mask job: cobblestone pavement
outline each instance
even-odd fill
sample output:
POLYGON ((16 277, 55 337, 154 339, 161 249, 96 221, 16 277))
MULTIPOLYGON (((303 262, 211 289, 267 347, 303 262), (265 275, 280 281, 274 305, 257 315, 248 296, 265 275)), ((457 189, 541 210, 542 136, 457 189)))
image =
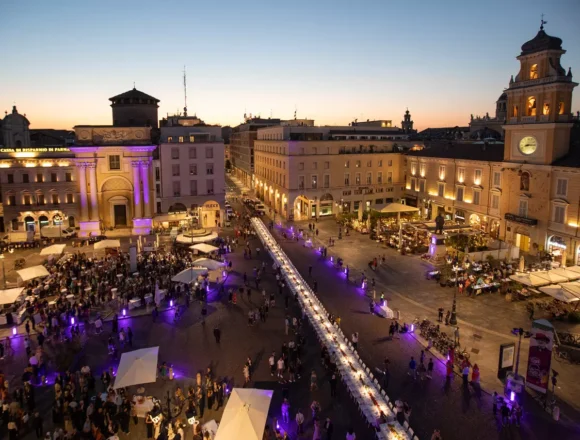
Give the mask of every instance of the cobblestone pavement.
MULTIPOLYGON (((381 366, 385 356, 391 360, 391 383, 387 391, 391 399, 404 398, 414 407, 410 423, 421 438, 429 438, 433 429, 440 428, 445 439, 479 438, 484 439, 520 438, 524 439, 557 438, 567 439, 578 438, 578 425, 573 422, 576 417, 575 409, 563 404, 563 419, 557 423, 532 400, 525 401, 525 414, 522 428, 503 428, 491 414, 491 398, 486 392, 478 400, 473 392, 462 387, 460 377, 446 385, 442 363, 437 365, 438 373, 431 381, 420 383, 407 376, 407 365, 412 355, 417 359, 423 346, 409 334, 390 342, 387 337, 389 321, 369 314, 369 299, 362 290, 345 281, 329 261, 321 260, 315 252, 298 243, 285 240, 276 232, 277 239, 301 273, 308 274, 309 265, 313 267, 313 278, 318 281, 319 295, 329 312, 342 317, 342 329, 348 334, 357 331, 360 335, 359 350, 368 366, 381 366)), ((377 291, 384 289, 392 307, 401 311, 404 321, 410 322, 417 316, 435 319, 437 307, 451 304, 452 290, 441 288, 433 282, 426 282, 424 275, 428 268, 419 258, 404 257, 378 246, 367 238, 353 233, 348 239, 337 241, 337 246, 330 249, 329 255, 341 256, 353 268, 364 270, 374 255, 387 254, 387 265, 376 273, 368 270, 368 277, 374 276, 378 282, 377 291)), ((499 341, 513 341, 509 329, 526 323, 526 316, 517 305, 481 296, 475 299, 459 298, 460 325, 463 338, 469 339, 469 327, 483 336, 477 361, 487 365, 487 372, 482 367, 482 376, 487 375, 483 383, 499 389, 499 382, 494 379, 499 341), (499 307, 502 312, 494 313, 495 307, 499 307), (468 325, 472 318, 478 324, 468 325)), ((336 231, 336 222, 326 219, 317 223, 321 242, 327 243, 331 231, 336 231)), ((566 381, 562 386, 567 389, 557 389, 557 395, 574 387, 575 383, 566 381)), ((528 348, 523 345, 521 365, 526 365, 528 348)), ((293 225, 308 230, 307 222, 293 225)), ((578 401, 571 397, 571 401, 577 405, 578 401)), ((566 365, 562 369, 575 367, 566 365)))
MULTIPOLYGON (((194 302, 178 322, 174 323, 174 310, 164 311, 154 324, 148 310, 132 311, 128 318, 120 320, 119 327, 131 327, 134 334, 133 347, 124 347, 121 352, 152 346, 160 346, 159 359, 175 366, 176 379, 172 382, 159 380, 155 383, 145 385, 146 394, 161 397, 169 391, 172 395, 178 384, 184 388, 195 382, 195 374, 210 365, 217 376, 229 378, 233 386, 241 386, 243 382, 242 368, 247 357, 252 358, 255 368, 250 386, 275 390, 269 414, 269 421, 272 426, 277 418, 282 429, 288 429, 292 439, 297 439, 295 422, 288 426, 281 421, 281 406, 283 390, 289 394, 292 421, 297 410, 301 408, 306 418, 306 432, 300 439, 312 438, 312 420, 309 407, 314 398, 322 405, 322 420, 329 416, 335 424, 334 438, 344 438, 347 428, 354 426, 359 439, 374 439, 373 431, 368 428, 341 384, 338 388, 338 398, 331 399, 328 382, 320 360, 320 351, 315 336, 308 325, 305 326, 306 344, 303 357, 304 367, 304 377, 296 383, 282 385, 269 374, 268 357, 272 351, 280 353, 282 342, 292 340, 294 335, 285 336, 284 331, 284 320, 285 316, 283 296, 276 294, 277 305, 269 313, 267 322, 248 326, 247 312, 262 303, 261 294, 254 289, 251 298, 244 295, 238 299, 237 305, 228 304, 227 298, 218 298, 210 304, 204 325, 201 318, 201 305, 194 302), (309 374, 314 369, 319 377, 319 389, 311 393, 309 389, 309 374), (217 324, 222 330, 221 344, 216 344, 212 331, 217 324)), ((117 364, 107 354, 107 340, 111 325, 106 323, 103 335, 89 335, 83 349, 71 362, 71 370, 76 370, 87 363, 98 377, 103 369, 117 364)), ((242 273, 246 272, 252 282, 251 271, 262 263, 259 259, 245 260, 240 249, 230 255, 233 262, 233 271, 226 281, 226 288, 243 285, 242 273)), ((16 357, 0 361, 0 367, 8 376, 11 383, 17 386, 21 372, 26 362, 21 338, 15 344, 16 357)), ((37 388, 37 405, 45 420, 45 431, 51 429, 50 408, 53 397, 52 386, 37 388)), ((131 434, 120 438, 137 439, 145 438, 145 425, 141 418, 136 426, 131 423, 131 434)), ((220 420, 223 409, 206 411, 201 421, 220 420)), ((263 277, 262 285, 269 293, 274 287, 275 280, 271 273, 263 277)), ((290 296, 290 314, 299 315, 298 307, 290 296)), ((48 347, 47 354, 50 359, 54 359, 57 347, 48 347)), ((271 263, 262 252, 261 258, 271 267, 271 263)), ((30 431, 24 438, 28 440, 35 437, 30 431)), ((187 438, 192 438, 189 431, 187 438)))

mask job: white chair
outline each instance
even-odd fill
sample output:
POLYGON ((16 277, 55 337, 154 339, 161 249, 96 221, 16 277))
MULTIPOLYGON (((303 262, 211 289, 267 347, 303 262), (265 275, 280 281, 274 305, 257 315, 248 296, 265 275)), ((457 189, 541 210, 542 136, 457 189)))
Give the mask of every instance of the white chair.
POLYGON ((408 430, 409 426, 408 422, 405 419, 403 426, 406 432, 408 430))
POLYGON ((412 438, 414 433, 413 429, 409 427, 408 432, 410 437, 412 438))
POLYGON ((381 390, 381 394, 385 399, 388 403, 388 396, 387 398, 385 390, 381 390))
POLYGON ((419 438, 416 434, 413 438, 413 440, 419 440, 419 438))

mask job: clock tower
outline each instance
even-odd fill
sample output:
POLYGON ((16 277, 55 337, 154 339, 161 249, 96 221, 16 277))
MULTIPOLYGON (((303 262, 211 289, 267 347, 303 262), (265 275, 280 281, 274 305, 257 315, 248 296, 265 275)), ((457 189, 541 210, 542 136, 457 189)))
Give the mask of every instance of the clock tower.
POLYGON ((572 81, 571 69, 565 70, 560 63, 560 58, 566 51, 562 49, 562 39, 546 34, 544 30, 544 20, 536 36, 522 46, 521 53, 517 58, 520 62, 520 70, 516 77, 511 78, 508 89, 504 90, 508 98, 505 131, 504 161, 521 162, 548 165, 567 154, 570 142, 570 131, 573 124, 571 110, 573 88, 579 84, 572 81))

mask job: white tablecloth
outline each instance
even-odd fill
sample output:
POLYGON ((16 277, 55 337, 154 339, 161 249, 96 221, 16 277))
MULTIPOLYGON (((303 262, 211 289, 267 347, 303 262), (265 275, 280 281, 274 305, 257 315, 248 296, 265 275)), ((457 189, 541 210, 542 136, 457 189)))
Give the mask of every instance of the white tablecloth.
POLYGON ((141 304, 141 300, 139 299, 133 299, 129 300, 129 310, 131 310, 140 306, 141 304))
POLYGON ((412 436, 396 421, 394 412, 388 405, 388 397, 382 395, 377 379, 373 377, 371 371, 358 356, 355 350, 350 347, 347 340, 338 328, 332 325, 327 317, 328 313, 294 266, 271 235, 261 220, 253 218, 252 223, 260 239, 276 263, 279 264, 290 288, 296 293, 300 303, 313 326, 319 338, 326 346, 334 358, 342 379, 352 395, 357 401, 365 417, 374 426, 381 412, 383 412, 389 421, 378 433, 382 438, 389 439, 395 437, 393 431, 397 434, 398 440, 410 440, 412 436))
POLYGON ((379 315, 386 318, 390 319, 394 318, 394 314, 392 310, 388 307, 386 303, 383 305, 380 304, 380 302, 375 305, 375 312, 379 315))

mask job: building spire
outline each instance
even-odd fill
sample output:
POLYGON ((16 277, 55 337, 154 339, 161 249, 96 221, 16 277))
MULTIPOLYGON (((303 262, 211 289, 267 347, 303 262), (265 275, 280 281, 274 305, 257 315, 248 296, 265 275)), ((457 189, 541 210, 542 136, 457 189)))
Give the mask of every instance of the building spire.
POLYGON ((135 81, 133 81, 133 89, 136 90, 135 81))
POLYGON ((187 116, 187 94, 186 75, 186 67, 184 64, 183 76, 184 96, 184 116, 187 116))
POLYGON ((540 30, 544 30, 544 24, 547 24, 547 21, 544 20, 544 15, 542 12, 541 17, 541 23, 540 30))

